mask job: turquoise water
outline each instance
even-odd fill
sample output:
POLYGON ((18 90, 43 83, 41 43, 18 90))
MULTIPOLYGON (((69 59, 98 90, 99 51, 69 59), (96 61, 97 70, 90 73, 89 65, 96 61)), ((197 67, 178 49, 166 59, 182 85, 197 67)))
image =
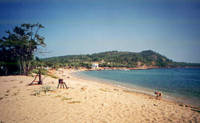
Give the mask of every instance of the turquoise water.
POLYGON ((162 92, 165 96, 166 97, 175 99, 179 102, 183 102, 191 104, 200 106, 200 69, 198 68, 175 68, 171 69, 160 69, 138 70, 130 70, 126 71, 122 70, 114 70, 92 71, 86 71, 78 73, 80 77, 81 76, 88 76, 92 78, 108 80, 104 82, 110 82, 124 86, 132 88, 138 88, 142 91, 147 92, 147 91, 153 94, 153 91, 157 90, 162 92))

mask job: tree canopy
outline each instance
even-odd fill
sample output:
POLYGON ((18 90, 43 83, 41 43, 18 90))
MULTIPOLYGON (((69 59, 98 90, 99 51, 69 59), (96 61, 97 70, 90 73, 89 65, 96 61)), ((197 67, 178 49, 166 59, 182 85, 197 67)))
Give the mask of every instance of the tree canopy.
POLYGON ((39 35, 39 31, 44 28, 44 26, 38 23, 36 24, 21 24, 20 26, 16 26, 13 30, 9 31, 11 30, 6 31, 6 33, 7 35, 1 38, 0 41, 0 64, 1 68, 0 69, 0 73, 4 75, 9 74, 26 74, 27 76, 28 72, 32 69, 31 63, 34 58, 34 53, 37 51, 38 47, 42 46, 43 47, 47 45, 44 43, 44 39, 45 39, 43 36, 39 35))

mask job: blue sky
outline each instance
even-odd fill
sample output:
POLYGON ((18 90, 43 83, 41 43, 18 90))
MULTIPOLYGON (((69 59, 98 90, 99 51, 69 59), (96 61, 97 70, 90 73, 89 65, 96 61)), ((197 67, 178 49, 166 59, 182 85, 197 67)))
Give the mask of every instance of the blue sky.
POLYGON ((151 49, 162 54, 175 61, 194 62, 200 63, 200 0, 0 0, 0 36, 5 35, 4 31, 8 29, 12 29, 15 25, 25 23, 36 23, 38 22, 45 26, 45 29, 40 32, 45 38, 47 46, 43 51, 47 51, 48 53, 40 55, 40 57, 47 57, 74 54, 88 54, 113 50, 138 52, 151 49))

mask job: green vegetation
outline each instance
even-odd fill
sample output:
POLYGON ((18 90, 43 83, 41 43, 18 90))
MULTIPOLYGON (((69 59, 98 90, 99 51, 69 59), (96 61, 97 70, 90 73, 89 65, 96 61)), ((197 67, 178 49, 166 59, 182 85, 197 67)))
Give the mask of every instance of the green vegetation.
POLYGON ((89 55, 71 55, 55 57, 48 58, 42 59, 42 60, 46 66, 57 68, 60 67, 71 67, 75 68, 82 67, 90 68, 93 61, 94 62, 98 62, 100 67, 128 67, 128 68, 145 65, 148 66, 168 67, 187 67, 185 66, 192 67, 200 67, 200 64, 188 63, 181 63, 175 62, 162 55, 151 50, 148 50, 137 53, 133 52, 125 52, 113 51, 98 53, 93 54, 89 55))
POLYGON ((40 24, 21 24, 20 26, 16 26, 12 31, 6 31, 7 35, 7 36, 2 37, 0 40, 0 75, 19 74, 21 74, 28 75, 29 71, 36 67, 37 63, 36 64, 37 59, 34 59, 34 54, 40 46, 44 47, 45 45, 44 41, 44 37, 43 37, 39 35, 39 30, 45 27, 40 24))
MULTIPOLYGON (((42 75, 48 75, 48 71, 45 69, 40 69, 40 71, 42 75)), ((33 73, 38 74, 39 70, 39 69, 32 69, 34 70, 30 71, 31 75, 33 73)))
MULTIPOLYGON (((29 72, 30 75, 33 75, 33 73, 38 74, 39 73, 39 69, 42 75, 46 75, 51 77, 55 79, 58 79, 58 77, 54 75, 49 73, 48 70, 47 70, 43 68, 39 68, 37 69, 33 69, 30 71, 29 72)), ((41 62, 41 64, 42 64, 42 63, 41 62)))

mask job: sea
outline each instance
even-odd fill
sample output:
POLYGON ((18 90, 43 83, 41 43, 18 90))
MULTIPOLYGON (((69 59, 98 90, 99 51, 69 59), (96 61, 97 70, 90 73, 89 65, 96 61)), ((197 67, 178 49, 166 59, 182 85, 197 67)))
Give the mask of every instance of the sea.
POLYGON ((88 79, 115 85, 115 86, 119 86, 130 90, 147 94, 152 95, 154 95, 154 92, 157 91, 161 92, 163 96, 163 98, 175 101, 179 103, 182 103, 200 107, 200 68, 160 68, 162 69, 158 69, 136 70, 111 70, 91 71, 87 71, 79 72, 75 73, 76 76, 86 78, 88 79))

